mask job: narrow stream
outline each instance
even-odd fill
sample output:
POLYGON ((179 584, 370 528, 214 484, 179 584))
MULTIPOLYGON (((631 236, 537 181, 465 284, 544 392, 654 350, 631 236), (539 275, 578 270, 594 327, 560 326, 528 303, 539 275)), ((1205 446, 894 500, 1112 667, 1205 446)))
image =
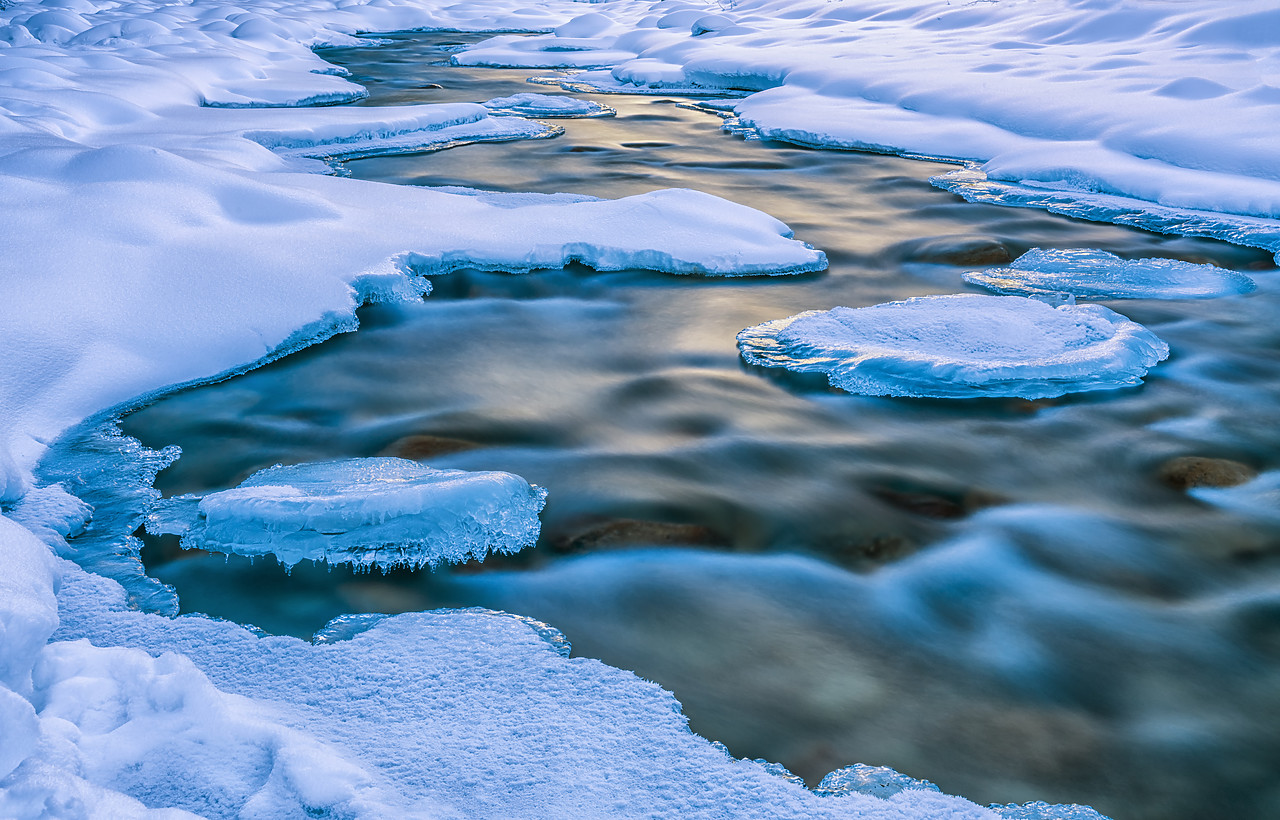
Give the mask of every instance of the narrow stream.
MULTIPOLYGON (((350 456, 397 455, 448 468, 509 470, 550 490, 539 546, 522 554, 449 570, 366 574, 179 551, 171 539, 149 539, 144 555, 149 573, 177 588, 183 608, 306 637, 340 612, 392 612, 477 604, 530 615, 564 630, 577 655, 595 657, 661 683, 680 698, 695 730, 741 755, 779 761, 811 782, 851 761, 888 765, 980 802, 1085 802, 1116 818, 1261 818, 1280 798, 1280 532, 1275 523, 1215 509, 1178 489, 1174 458, 1230 459, 1249 471, 1280 468, 1280 282, 1269 254, 1207 240, 1170 237, 1023 210, 968 204, 926 182, 951 166, 879 155, 812 150, 721 133, 720 119, 677 98, 588 95, 618 110, 616 118, 557 121, 567 132, 552 140, 478 145, 347 163, 351 176, 384 182, 617 197, 665 187, 691 187, 770 212, 831 258, 828 273, 782 278, 716 279, 574 268, 518 276, 465 270, 437 278, 423 303, 362 308, 360 329, 224 383, 181 392, 124 418, 123 431, 153 449, 178 444, 184 454, 155 484, 165 495, 226 489, 264 466, 350 456), (1255 294, 1208 301, 1118 301, 1105 304, 1154 330, 1174 351, 1140 388, 1049 400, 930 401, 858 397, 741 364, 733 338, 741 328, 804 310, 970 291, 962 272, 1005 263, 1032 247, 1096 247, 1128 258, 1169 257, 1243 270, 1259 282, 1255 294)), ((552 88, 525 85, 529 72, 444 66, 450 46, 482 38, 448 33, 396 35, 379 48, 323 50, 372 92, 364 105, 472 101, 552 88)))

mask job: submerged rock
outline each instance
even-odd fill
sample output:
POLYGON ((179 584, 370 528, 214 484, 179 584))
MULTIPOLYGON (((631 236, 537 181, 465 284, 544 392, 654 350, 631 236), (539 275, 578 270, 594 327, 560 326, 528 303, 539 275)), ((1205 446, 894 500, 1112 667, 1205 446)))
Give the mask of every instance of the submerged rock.
POLYGON ((462 439, 424 434, 414 434, 392 441, 378 455, 420 461, 445 455, 477 449, 484 446, 478 443, 462 439))
POLYGON ((1199 487, 1231 487, 1243 484, 1255 478, 1258 474, 1257 470, 1243 463, 1229 459, 1194 456, 1184 456, 1171 459, 1163 463, 1158 470, 1158 475, 1163 482, 1178 490, 1187 490, 1199 487))
POLYGON ((595 552, 614 548, 636 546, 689 546, 704 547, 725 546, 728 540, 708 527, 701 525, 627 519, 618 519, 586 526, 551 537, 551 549, 560 553, 595 552))
POLYGON ((899 255, 904 262, 958 266, 989 265, 1004 265, 1013 261, 1013 255, 1002 241, 994 237, 963 235, 947 235, 917 239, 895 245, 890 251, 899 255))

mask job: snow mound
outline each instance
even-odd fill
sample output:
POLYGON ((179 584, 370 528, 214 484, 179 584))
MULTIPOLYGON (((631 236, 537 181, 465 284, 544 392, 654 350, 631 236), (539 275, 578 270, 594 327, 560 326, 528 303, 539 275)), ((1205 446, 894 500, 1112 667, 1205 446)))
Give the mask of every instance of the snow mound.
POLYGON ((1040 301, 1014 296, 952 295, 921 297, 862 308, 837 307, 827 311, 810 311, 743 330, 737 337, 742 356, 752 364, 786 368, 793 371, 826 373, 832 385, 859 394, 951 398, 1006 396, 1034 399, 1138 384, 1149 368, 1168 356, 1168 346, 1147 329, 1106 308, 1097 305, 1052 307, 1040 301))
POLYGON ((491 550, 510 554, 535 543, 540 530, 539 517, 547 492, 509 473, 433 469, 412 461, 394 458, 366 458, 273 467, 254 473, 237 488, 199 496, 181 496, 161 504, 149 517, 148 527, 152 532, 182 534, 184 546, 249 555, 272 554, 289 567, 304 559, 353 564, 359 567, 453 563, 482 558, 491 550))
POLYGON ((615 116, 615 110, 595 102, 562 95, 548 95, 533 93, 520 93, 510 96, 491 99, 481 104, 495 114, 510 114, 528 117, 551 118, 582 118, 615 116))
POLYGON ((1133 298, 1188 299, 1210 298, 1251 292, 1255 287, 1253 280, 1241 274, 1209 265, 1160 258, 1127 260, 1103 251, 1087 249, 1048 250, 1035 248, 1022 255, 1009 266, 965 273, 963 279, 1001 294, 1034 296, 1066 293, 1078 298, 1101 299, 1133 298))

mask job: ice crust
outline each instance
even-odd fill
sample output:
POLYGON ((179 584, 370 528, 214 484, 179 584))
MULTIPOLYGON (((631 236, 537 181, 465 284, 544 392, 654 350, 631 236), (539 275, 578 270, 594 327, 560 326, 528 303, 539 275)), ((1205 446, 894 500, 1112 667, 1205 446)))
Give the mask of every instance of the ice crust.
POLYGON ((521 93, 509 96, 491 99, 482 104, 494 114, 511 114, 528 117, 549 118, 577 118, 615 116, 616 111, 593 101, 585 100, 563 95, 550 95, 531 93, 521 93))
POLYGON ((1055 250, 1035 248, 1022 255, 1007 267, 968 272, 963 275, 964 280, 1000 294, 1032 296, 1050 296, 1060 293, 1087 299, 1196 299, 1248 293, 1256 288, 1253 280, 1242 274, 1213 266, 1168 259, 1149 259, 1127 260, 1103 251, 1084 249, 1055 250))
POLYGON ((509 554, 534 544, 541 529, 538 519, 547 491, 508 473, 432 469, 412 461, 395 458, 368 458, 272 467, 253 474, 234 489, 198 496, 179 496, 158 506, 146 524, 152 532, 182 535, 184 547, 248 555, 274 554, 286 567, 305 559, 354 564, 359 568, 433 565, 483 559, 491 551, 509 554))
POLYGON ((826 374, 832 385, 859 394, 951 398, 1006 396, 1037 399, 1084 391, 1111 389, 1138 384, 1149 368, 1168 356, 1168 346, 1147 329, 1104 307, 1095 305, 1061 305, 1056 307, 1024 297, 964 295, 922 297, 856 309, 839 307, 826 311, 811 311, 748 328, 738 335, 739 350, 749 363, 826 374))
POLYGON ((815 789, 816 794, 834 796, 852 793, 870 794, 879 797, 888 797, 909 789, 939 792, 938 787, 929 781, 912 778, 887 767, 856 764, 827 774, 815 789))

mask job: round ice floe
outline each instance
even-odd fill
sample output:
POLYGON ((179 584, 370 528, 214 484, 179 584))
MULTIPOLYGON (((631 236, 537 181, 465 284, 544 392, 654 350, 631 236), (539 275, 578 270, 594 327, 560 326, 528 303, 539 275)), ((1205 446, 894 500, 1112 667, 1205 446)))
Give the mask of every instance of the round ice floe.
POLYGON ((595 102, 562 95, 548 95, 533 93, 519 93, 511 96, 491 99, 482 104, 494 114, 512 114, 528 117, 551 118, 581 118, 615 116, 616 110, 595 102))
POLYGON ((1052 250, 1035 248, 1022 255, 1009 266, 966 273, 963 279, 998 293, 1021 295, 1064 293, 1081 298, 1109 299, 1120 298, 1185 299, 1207 298, 1251 292, 1255 286, 1253 280, 1241 274, 1213 266, 1159 258, 1127 260, 1103 251, 1087 249, 1052 250))
POLYGON ((273 553, 286 566, 306 558, 360 566, 421 565, 481 558, 490 551, 513 552, 535 543, 540 530, 539 514, 547 492, 510 473, 432 469, 412 461, 394 458, 366 458, 273 467, 253 474, 237 488, 201 496, 181 496, 162 505, 147 524, 150 531, 182 534, 183 546, 250 555, 273 553))
POLYGON ((1138 384, 1149 368, 1168 356, 1168 346, 1147 329, 1106 308, 1097 305, 1052 307, 1037 300, 1011 296, 954 295, 922 297, 857 309, 837 307, 827 311, 813 311, 751 327, 738 334, 738 347, 747 362, 802 372, 825 372, 832 384, 850 392, 872 395, 960 398, 984 396, 1011 396, 1031 399, 1138 384))

